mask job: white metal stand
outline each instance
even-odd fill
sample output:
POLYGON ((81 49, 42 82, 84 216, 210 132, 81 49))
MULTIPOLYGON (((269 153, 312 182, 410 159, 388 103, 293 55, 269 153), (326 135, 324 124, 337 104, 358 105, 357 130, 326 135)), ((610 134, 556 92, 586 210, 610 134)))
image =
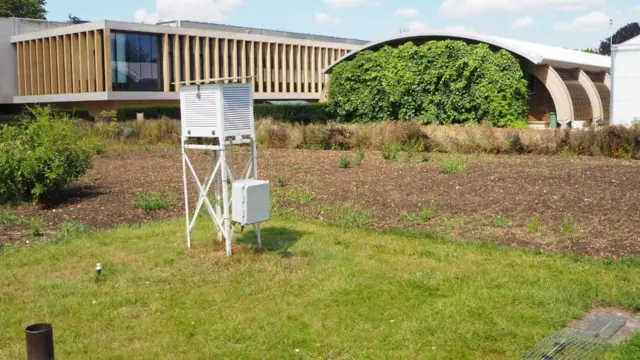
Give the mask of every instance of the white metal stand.
MULTIPOLYGON (((218 240, 225 240, 226 256, 232 256, 233 225, 230 215, 230 192, 229 185, 235 180, 232 169, 234 162, 233 146, 250 145, 250 156, 245 169, 241 175, 241 179, 257 179, 257 150, 255 136, 249 138, 238 137, 231 139, 221 139, 224 143, 217 145, 204 145, 188 144, 183 137, 182 144, 182 155, 187 241, 187 246, 191 249, 191 235, 204 205, 216 229, 218 240), (205 179, 201 182, 186 150, 208 150, 213 152, 212 167, 207 173, 205 179), (189 197, 189 184, 187 172, 190 173, 198 191, 198 198, 193 216, 190 216, 189 197), (209 194, 213 194, 215 201, 212 205, 209 194), (232 166, 228 166, 230 161, 232 166)), ((259 247, 262 247, 260 224, 254 224, 259 247)))

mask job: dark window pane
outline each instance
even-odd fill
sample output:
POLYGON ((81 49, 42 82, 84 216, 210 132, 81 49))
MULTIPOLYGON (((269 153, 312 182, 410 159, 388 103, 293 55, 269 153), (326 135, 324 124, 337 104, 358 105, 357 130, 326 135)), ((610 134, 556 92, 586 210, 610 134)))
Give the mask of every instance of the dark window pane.
POLYGON ((117 32, 112 35, 112 63, 114 90, 137 90, 156 91, 161 90, 161 74, 158 73, 159 64, 161 60, 159 54, 159 37, 155 35, 147 34, 125 33, 117 32))
POLYGON ((140 57, 140 62, 150 62, 152 58, 152 54, 151 43, 152 36, 142 35, 140 37, 140 50, 141 48, 140 57))

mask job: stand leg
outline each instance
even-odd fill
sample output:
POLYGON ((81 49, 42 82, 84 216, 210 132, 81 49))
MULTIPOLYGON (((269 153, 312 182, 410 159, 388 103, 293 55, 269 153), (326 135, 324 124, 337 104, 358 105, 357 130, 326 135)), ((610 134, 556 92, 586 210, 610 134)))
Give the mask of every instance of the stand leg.
POLYGON ((183 144, 182 155, 183 175, 184 193, 185 211, 186 225, 187 247, 191 249, 191 235, 189 223, 190 218, 189 213, 188 187, 186 168, 187 167, 186 160, 187 155, 184 149, 184 141, 183 144))
POLYGON ((258 245, 258 249, 260 250, 262 249, 262 245, 261 232, 260 224, 255 224, 254 227, 255 227, 255 231, 257 236, 258 245))
MULTIPOLYGON (((221 177, 221 172, 225 170, 222 166, 214 179, 215 189, 215 212, 218 219, 222 219, 222 203, 221 188, 222 184, 221 177)), ((218 226, 216 228, 217 237, 218 241, 223 241, 223 234, 218 226)), ((219 161, 220 157, 219 153, 216 151, 214 156, 214 160, 216 163, 219 161)))
MULTIPOLYGON (((256 142, 255 138, 252 137, 251 142, 251 155, 252 167, 253 179, 258 179, 257 162, 257 149, 256 142)), ((258 248, 262 250, 262 244, 260 224, 255 224, 255 229, 257 237, 258 243, 258 248)))
POLYGON ((221 168, 222 187, 223 213, 223 231, 225 236, 226 244, 226 253, 229 258, 232 254, 231 239, 231 231, 232 233, 231 224, 229 210, 229 200, 228 177, 228 170, 226 162, 227 161, 225 151, 223 147, 220 151, 221 161, 222 161, 221 168))

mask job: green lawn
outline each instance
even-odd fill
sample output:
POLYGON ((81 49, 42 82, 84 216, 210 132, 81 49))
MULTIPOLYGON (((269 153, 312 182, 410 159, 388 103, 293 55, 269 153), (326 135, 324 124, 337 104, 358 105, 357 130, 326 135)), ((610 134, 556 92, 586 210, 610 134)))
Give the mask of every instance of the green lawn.
MULTIPOLYGON (((227 261, 221 247, 214 247, 203 230, 195 236, 195 249, 186 251, 181 220, 91 234, 61 242, 47 242, 23 249, 6 249, 0 256, 0 359, 25 359, 24 326, 34 322, 48 321, 54 323, 57 359, 206 359, 221 358, 286 359, 418 358, 433 359, 513 359, 547 335, 564 327, 573 319, 578 318, 594 304, 640 309, 640 265, 636 262, 615 263, 576 259, 401 235, 392 235, 327 226, 317 223, 278 219, 267 224, 264 234, 269 252, 258 254, 247 251, 227 261), (94 266, 102 262, 105 276, 98 281, 94 275, 94 266)), ((640 352, 640 337, 619 350, 618 359, 637 359, 640 352)), ((251 233, 238 241, 252 244, 251 233)))

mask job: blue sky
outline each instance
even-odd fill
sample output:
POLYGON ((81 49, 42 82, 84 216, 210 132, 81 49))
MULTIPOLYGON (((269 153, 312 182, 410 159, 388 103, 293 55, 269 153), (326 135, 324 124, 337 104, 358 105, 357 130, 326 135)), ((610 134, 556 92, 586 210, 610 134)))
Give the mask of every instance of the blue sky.
POLYGON ((601 39, 610 35, 608 20, 614 18, 614 30, 630 21, 640 21, 640 0, 399 0, 183 0, 120 0, 98 1, 76 0, 48 0, 49 20, 66 20, 69 12, 85 20, 118 20, 131 22, 184 19, 239 25, 372 40, 380 40, 391 36, 400 30, 413 31, 429 29, 461 29, 493 35, 574 48, 596 47, 601 39))

